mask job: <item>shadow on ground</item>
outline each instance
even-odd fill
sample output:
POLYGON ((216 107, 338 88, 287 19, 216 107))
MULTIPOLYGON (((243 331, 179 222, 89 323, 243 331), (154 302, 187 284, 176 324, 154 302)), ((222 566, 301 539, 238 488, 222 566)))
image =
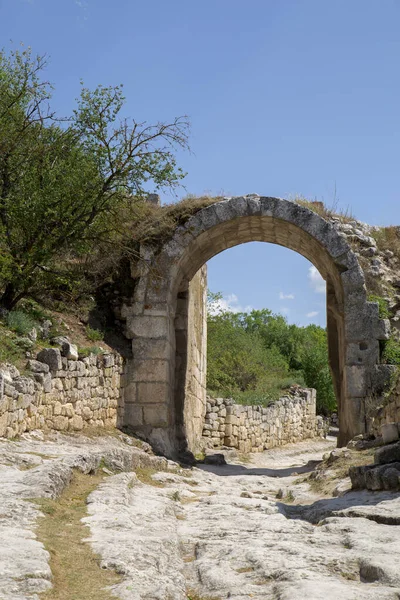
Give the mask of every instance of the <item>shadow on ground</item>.
POLYGON ((310 460, 306 465, 302 466, 292 467, 280 469, 260 468, 248 468, 243 465, 229 464, 221 465, 201 464, 197 464, 196 467, 204 471, 211 472, 220 476, 264 476, 282 478, 298 474, 308 473, 314 470, 319 463, 323 462, 320 460, 310 460))
POLYGON ((280 513, 291 519, 300 519, 315 524, 326 518, 334 516, 345 517, 357 517, 369 519, 381 524, 394 525, 400 525, 400 494, 397 492, 376 492, 365 490, 356 490, 348 492, 340 497, 322 499, 308 505, 290 505, 278 501, 276 505, 280 513), (398 510, 394 509, 398 506, 398 510))

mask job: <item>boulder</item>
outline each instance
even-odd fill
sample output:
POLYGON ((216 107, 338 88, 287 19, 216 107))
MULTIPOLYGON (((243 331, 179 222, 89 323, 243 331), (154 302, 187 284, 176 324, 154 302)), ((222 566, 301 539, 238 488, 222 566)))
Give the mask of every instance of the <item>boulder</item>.
POLYGON ((60 346, 62 356, 69 360, 78 360, 78 349, 76 345, 70 342, 68 338, 64 336, 57 336, 50 341, 55 345, 60 346))
POLYGON ((45 363, 37 361, 32 359, 33 360, 29 360, 27 364, 27 368, 34 373, 48 373, 49 371, 49 365, 45 363))
POLYGON ((375 453, 375 463, 380 464, 380 465, 400 461, 400 442, 392 444, 379 448, 375 453))
POLYGON ((58 371, 62 369, 62 363, 60 350, 56 348, 46 348, 39 352, 37 356, 37 360, 48 365, 51 372, 52 371, 58 371))
POLYGON ((225 465, 227 464, 225 458, 224 454, 220 454, 216 453, 218 454, 214 454, 206 456, 205 457, 203 461, 204 464, 219 466, 225 465))
POLYGON ((393 442, 395 442, 399 440, 399 431, 397 423, 391 422, 393 423, 387 423, 382 425, 381 427, 381 431, 384 444, 389 444, 393 442))

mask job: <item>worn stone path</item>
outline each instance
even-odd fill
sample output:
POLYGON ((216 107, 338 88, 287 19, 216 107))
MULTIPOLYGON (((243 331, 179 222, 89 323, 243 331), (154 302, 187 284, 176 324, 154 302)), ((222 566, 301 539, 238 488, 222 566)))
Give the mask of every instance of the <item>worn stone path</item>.
POLYGON ((394 600, 400 598, 400 527, 384 523, 400 523, 400 495, 387 492, 350 492, 335 498, 322 498, 311 492, 307 483, 300 483, 301 473, 310 471, 322 454, 333 447, 333 442, 312 441, 253 455, 250 463, 242 464, 228 459, 229 465, 218 467, 205 465, 190 471, 180 469, 163 459, 150 456, 121 440, 110 438, 86 440, 57 435, 57 441, 26 440, 0 443, 1 502, 0 531, 0 600, 39 599, 38 593, 51 586, 48 555, 35 538, 34 524, 39 510, 22 498, 44 495, 56 495, 70 477, 72 465, 88 471, 98 465, 103 455, 109 468, 127 469, 131 464, 163 469, 151 476, 159 487, 140 482, 133 472, 122 472, 107 478, 88 498, 88 515, 85 520, 91 531, 89 542, 102 559, 102 566, 117 569, 124 578, 112 591, 122 600, 206 600, 215 599, 334 600, 394 600), (20 471, 21 460, 37 462, 37 467, 20 471))

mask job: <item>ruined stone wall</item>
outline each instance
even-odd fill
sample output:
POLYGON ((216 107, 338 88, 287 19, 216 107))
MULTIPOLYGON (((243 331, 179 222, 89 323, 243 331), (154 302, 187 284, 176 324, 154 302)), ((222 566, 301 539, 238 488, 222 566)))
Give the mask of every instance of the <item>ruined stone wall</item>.
POLYGON ((208 447, 218 447, 222 445, 235 448, 243 452, 261 452, 267 449, 316 437, 323 437, 323 422, 322 417, 316 417, 316 393, 314 389, 302 389, 284 397, 267 407, 257 406, 245 406, 234 404, 232 399, 217 399, 207 398, 207 409, 205 423, 203 431, 203 444, 208 447))
POLYGON ((196 274, 189 285, 187 344, 187 363, 184 406, 184 426, 189 449, 195 453, 198 449, 198 444, 201 437, 206 413, 206 388, 207 354, 207 267, 203 266, 196 274))
POLYGON ((373 402, 371 408, 372 414, 372 421, 371 430, 376 435, 380 435, 381 431, 381 426, 387 423, 400 423, 400 377, 391 392, 389 397, 383 400, 382 405, 377 409, 373 402))
POLYGON ((68 431, 79 431, 89 426, 104 427, 115 427, 117 423, 117 411, 122 397, 123 371, 123 360, 121 356, 113 353, 95 356, 91 355, 81 360, 71 360, 62 356, 59 349, 51 348, 41 352, 41 361, 33 360, 27 362, 32 374, 28 376, 21 375, 17 368, 11 365, 0 365, 0 436, 10 438, 34 429, 68 431))

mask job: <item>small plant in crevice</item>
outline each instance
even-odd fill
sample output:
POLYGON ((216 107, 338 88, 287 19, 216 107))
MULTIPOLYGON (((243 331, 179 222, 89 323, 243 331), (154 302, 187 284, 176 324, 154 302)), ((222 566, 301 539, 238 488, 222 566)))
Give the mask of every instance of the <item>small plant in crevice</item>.
POLYGON ((383 319, 387 319, 390 318, 390 311, 388 305, 388 301, 383 297, 377 294, 368 294, 368 301, 370 302, 374 302, 378 304, 379 316, 379 317, 383 319))
POLYGON ((396 337, 391 336, 388 340, 384 341, 382 345, 381 359, 383 363, 391 365, 396 365, 400 366, 400 341, 395 338, 396 337))
POLYGON ((86 328, 86 335, 89 340, 93 342, 100 341, 102 341, 104 337, 104 333, 101 331, 97 329, 92 328, 88 325, 86 328))

